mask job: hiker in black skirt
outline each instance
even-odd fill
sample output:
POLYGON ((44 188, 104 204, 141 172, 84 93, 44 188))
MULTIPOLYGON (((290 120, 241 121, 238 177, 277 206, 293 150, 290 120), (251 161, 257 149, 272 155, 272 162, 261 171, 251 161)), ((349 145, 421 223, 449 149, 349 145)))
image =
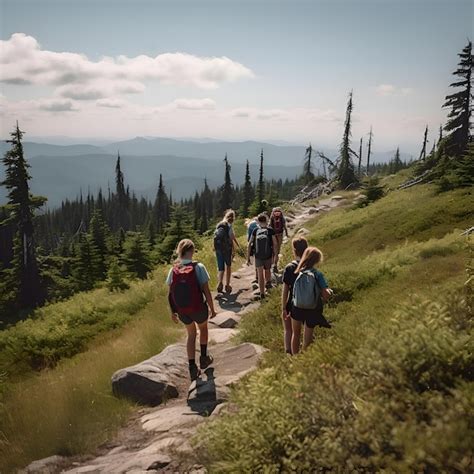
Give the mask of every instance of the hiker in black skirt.
POLYGON ((291 347, 293 356, 299 352, 302 326, 304 325, 303 350, 313 342, 315 326, 326 327, 331 327, 329 322, 323 317, 323 301, 327 301, 333 293, 329 288, 324 275, 314 267, 321 262, 323 258, 322 252, 315 247, 308 247, 304 252, 298 265, 295 271, 296 278, 292 287, 292 300, 290 313, 292 325, 292 334, 291 347))

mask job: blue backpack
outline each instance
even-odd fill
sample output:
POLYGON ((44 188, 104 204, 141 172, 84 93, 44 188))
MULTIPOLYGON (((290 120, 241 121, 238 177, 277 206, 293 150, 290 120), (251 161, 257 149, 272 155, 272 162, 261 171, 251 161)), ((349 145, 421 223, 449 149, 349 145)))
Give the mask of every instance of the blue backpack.
POLYGON ((293 286, 293 297, 292 301, 293 307, 301 309, 316 309, 321 295, 320 289, 316 277, 314 270, 304 270, 298 274, 298 275, 293 286))

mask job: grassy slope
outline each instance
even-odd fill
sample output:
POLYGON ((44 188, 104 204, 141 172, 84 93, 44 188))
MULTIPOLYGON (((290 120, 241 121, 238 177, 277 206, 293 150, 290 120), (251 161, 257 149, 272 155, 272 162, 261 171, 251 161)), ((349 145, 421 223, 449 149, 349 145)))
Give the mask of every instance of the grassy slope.
MULTIPOLYGON (((124 400, 117 399, 111 395, 110 377, 115 370, 136 363, 157 353, 184 333, 182 327, 173 325, 169 317, 164 279, 167 270, 166 266, 158 266, 149 280, 132 282, 130 289, 120 294, 110 294, 105 288, 78 294, 67 301, 53 304, 39 310, 35 320, 27 321, 1 334, 0 383, 0 472, 9 472, 34 460, 55 454, 73 454, 90 452, 109 438, 129 418, 133 405, 124 400), (52 368, 36 372, 32 368, 50 364, 52 368)), ((197 253, 196 258, 205 263, 211 275, 211 284, 215 284, 215 260, 211 247, 212 239, 208 239, 197 253)), ((238 221, 235 231, 239 236, 244 234, 244 225, 238 221)), ((240 265, 243 260, 237 256, 235 265, 240 265)), ((243 244, 246 237, 239 237, 243 244)))
MULTIPOLYGON (((466 238, 459 237, 460 230, 472 225, 472 195, 465 189, 435 196, 430 186, 420 186, 391 194, 364 209, 335 211, 308 224, 310 242, 322 248, 326 257, 322 269, 335 289, 338 302, 327 308, 326 313, 335 326, 332 330, 317 329, 317 342, 305 353, 290 360, 283 355, 278 290, 264 306, 243 321, 241 338, 271 348, 262 368, 237 389, 234 398, 240 413, 227 416, 205 427, 200 439, 207 439, 202 459, 212 471, 226 472, 334 469, 384 470, 400 472, 426 469, 468 471, 470 448, 473 440, 472 421, 468 414, 473 407, 472 341, 469 337, 472 321, 463 288, 467 258, 466 238)), ((398 176, 386 184, 393 186, 398 176)))

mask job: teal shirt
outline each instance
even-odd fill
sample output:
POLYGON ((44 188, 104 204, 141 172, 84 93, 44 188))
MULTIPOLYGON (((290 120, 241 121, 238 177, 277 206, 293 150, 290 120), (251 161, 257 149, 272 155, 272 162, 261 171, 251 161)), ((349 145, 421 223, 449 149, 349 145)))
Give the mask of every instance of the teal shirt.
MULTIPOLYGON (((201 287, 209 281, 210 277, 208 272, 205 266, 201 263, 197 263, 195 269, 196 276, 199 284, 201 287)), ((171 268, 166 279, 166 284, 170 287, 172 280, 172 268, 171 268)), ((184 259, 180 261, 183 265, 191 263, 192 261, 188 259, 184 259)))

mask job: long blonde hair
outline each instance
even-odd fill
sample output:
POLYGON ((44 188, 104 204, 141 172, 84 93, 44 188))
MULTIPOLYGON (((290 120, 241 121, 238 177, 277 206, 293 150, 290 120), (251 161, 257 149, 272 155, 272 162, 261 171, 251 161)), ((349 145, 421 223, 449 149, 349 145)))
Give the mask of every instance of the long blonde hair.
POLYGON ((195 249, 195 246, 192 240, 188 239, 182 239, 178 244, 176 250, 176 252, 178 259, 182 259, 184 255, 185 255, 189 252, 195 249))
POLYGON ((232 217, 232 221, 236 220, 235 219, 235 211, 231 209, 229 209, 225 212, 224 216, 223 221, 228 222, 230 217, 231 219, 232 217))
POLYGON ((323 260, 323 253, 318 248, 314 247, 308 247, 304 252, 298 266, 295 271, 296 274, 302 271, 307 270, 312 268, 323 260))

